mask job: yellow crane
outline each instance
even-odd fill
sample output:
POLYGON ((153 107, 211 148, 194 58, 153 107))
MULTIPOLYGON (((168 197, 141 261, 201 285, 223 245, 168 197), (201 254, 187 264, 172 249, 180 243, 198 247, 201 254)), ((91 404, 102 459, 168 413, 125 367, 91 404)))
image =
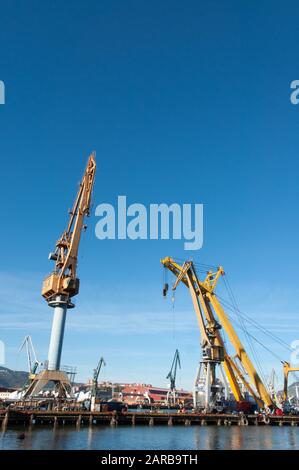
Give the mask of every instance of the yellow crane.
MULTIPOLYGON (((162 265, 172 272, 177 278, 172 289, 175 290, 181 281, 189 289, 197 319, 201 336, 202 358, 201 364, 204 368, 205 386, 205 407, 208 408, 210 403, 215 402, 217 390, 216 367, 222 365, 236 402, 241 403, 246 401, 242 388, 246 390, 255 400, 259 407, 275 408, 275 405, 253 364, 217 297, 215 291, 219 278, 224 275, 223 267, 218 267, 216 272, 209 271, 203 281, 199 279, 192 261, 187 261, 181 265, 171 258, 167 257, 161 260, 162 265), (235 351, 235 355, 231 356, 228 352, 221 335, 221 328, 226 332, 227 336, 235 351), (244 387, 239 387, 241 382, 244 387)), ((164 294, 168 291, 164 287, 164 294)))
POLYGON ((36 376, 25 393, 25 397, 37 395, 42 388, 50 381, 55 383, 59 396, 64 396, 70 393, 71 388, 69 379, 65 371, 60 370, 60 365, 65 325, 67 309, 74 308, 71 298, 79 293, 79 279, 77 275, 78 250, 82 231, 85 227, 84 222, 84 218, 89 215, 90 209, 92 191, 94 183, 96 168, 95 155, 91 154, 88 159, 87 165, 82 178, 74 204, 69 214, 69 219, 67 227, 57 242, 54 252, 49 254, 49 259, 55 262, 55 270, 43 280, 42 291, 42 295, 50 306, 54 308, 54 313, 51 334, 48 356, 45 366, 45 369, 36 376))
POLYGON ((55 271, 45 278, 42 288, 42 296, 49 302, 54 296, 61 295, 70 298, 79 293, 79 280, 76 275, 79 245, 82 231, 84 227, 84 217, 89 215, 92 190, 94 182, 96 168, 96 164, 94 154, 91 154, 88 160, 87 166, 83 176, 75 202, 71 211, 67 228, 62 234, 56 244, 55 252, 49 254, 49 259, 55 261, 55 271))
POLYGON ((290 372, 297 372, 299 371, 299 367, 291 367, 289 362, 283 361, 282 364, 283 364, 283 368, 284 382, 283 394, 282 396, 284 401, 288 400, 288 377, 290 372))

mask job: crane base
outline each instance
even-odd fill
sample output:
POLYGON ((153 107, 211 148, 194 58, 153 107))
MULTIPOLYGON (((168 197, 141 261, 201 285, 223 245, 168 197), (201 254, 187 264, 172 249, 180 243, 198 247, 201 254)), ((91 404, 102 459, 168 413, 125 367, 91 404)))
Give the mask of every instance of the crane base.
POLYGON ((44 370, 37 374, 29 385, 23 397, 26 398, 37 396, 39 392, 43 390, 45 386, 53 381, 54 385, 53 391, 58 392, 58 398, 64 398, 72 395, 71 384, 68 376, 65 372, 58 370, 44 370))

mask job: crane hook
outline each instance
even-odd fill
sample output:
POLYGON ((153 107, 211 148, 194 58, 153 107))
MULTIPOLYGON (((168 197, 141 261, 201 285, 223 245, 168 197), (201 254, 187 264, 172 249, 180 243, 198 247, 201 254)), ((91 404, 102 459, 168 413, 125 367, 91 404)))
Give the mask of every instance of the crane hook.
POLYGON ((167 295, 167 294, 169 287, 168 283, 165 283, 163 289, 163 297, 166 297, 167 295))

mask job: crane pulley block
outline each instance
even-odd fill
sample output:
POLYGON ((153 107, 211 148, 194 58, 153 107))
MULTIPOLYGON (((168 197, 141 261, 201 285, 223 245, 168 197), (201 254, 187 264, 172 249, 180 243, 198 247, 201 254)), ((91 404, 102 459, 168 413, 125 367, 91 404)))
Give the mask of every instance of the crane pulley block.
POLYGON ((211 345, 213 346, 208 346, 204 348, 204 350, 203 361, 207 360, 212 361, 219 363, 224 362, 224 356, 225 356, 224 352, 224 348, 221 346, 211 345))

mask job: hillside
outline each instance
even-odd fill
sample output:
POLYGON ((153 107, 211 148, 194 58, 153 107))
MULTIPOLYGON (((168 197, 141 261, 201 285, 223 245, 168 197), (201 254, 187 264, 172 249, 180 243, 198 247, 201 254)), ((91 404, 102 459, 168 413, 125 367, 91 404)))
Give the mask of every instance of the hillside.
POLYGON ((28 372, 22 371, 14 371, 10 369, 0 366, 0 387, 15 388, 19 388, 23 386, 26 381, 28 377, 28 372))

